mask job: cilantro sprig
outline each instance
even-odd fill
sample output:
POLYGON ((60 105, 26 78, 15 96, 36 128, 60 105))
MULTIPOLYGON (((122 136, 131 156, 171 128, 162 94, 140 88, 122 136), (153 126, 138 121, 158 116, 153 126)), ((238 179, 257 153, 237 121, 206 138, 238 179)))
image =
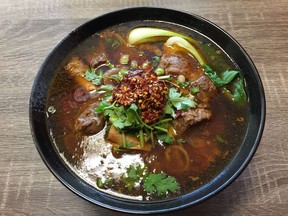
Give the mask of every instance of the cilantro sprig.
POLYGON ((221 76, 217 76, 219 75, 211 68, 208 65, 204 64, 203 67, 205 73, 210 79, 214 84, 216 87, 220 88, 224 88, 224 89, 228 95, 229 94, 233 100, 237 103, 242 103, 246 101, 247 100, 247 96, 244 87, 244 80, 240 72, 235 70, 227 70, 223 72, 221 76), (230 92, 227 88, 226 85, 234 81, 235 79, 235 81, 232 86, 232 90, 230 92))
POLYGON ((206 74, 209 77, 216 87, 222 87, 229 83, 240 73, 239 71, 231 70, 227 70, 222 73, 221 77, 211 68, 208 65, 204 64, 203 67, 206 74))
POLYGON ((167 129, 169 125, 167 123, 173 119, 169 118, 163 119, 152 125, 148 125, 141 119, 140 114, 140 110, 137 105, 133 104, 128 108, 120 105, 116 106, 116 103, 110 104, 110 97, 105 97, 98 106, 95 112, 102 112, 105 116, 109 117, 110 123, 117 129, 122 132, 123 137, 122 141, 123 147, 127 148, 125 137, 125 131, 138 131, 138 135, 141 147, 144 147, 145 138, 144 134, 149 135, 153 146, 154 140, 154 133, 156 134, 157 138, 163 140, 165 143, 165 139, 158 137, 159 132, 168 136, 168 131, 167 129))
MULTIPOLYGON (((86 80, 91 82, 96 85, 100 85, 103 83, 103 79, 106 78, 112 80, 117 83, 119 83, 122 77, 126 75, 124 74, 127 74, 129 70, 129 68, 125 67, 123 67, 119 72, 118 74, 114 74, 110 76, 106 76, 105 74, 106 73, 101 70, 95 68, 91 68, 87 69, 84 76, 86 80)), ((115 66, 110 63, 106 63, 107 66, 111 68, 112 68, 115 66)))
POLYGON ((149 174, 144 180, 143 186, 145 191, 150 194, 157 194, 158 196, 162 195, 166 195, 164 194, 169 191, 175 193, 180 187, 178 183, 175 178, 171 176, 167 176, 166 174, 162 172, 163 173, 149 173, 149 174))
POLYGON ((173 193, 177 192, 180 188, 180 184, 176 181, 175 177, 169 176, 163 172, 159 173, 153 173, 149 172, 148 168, 145 166, 144 167, 138 164, 139 165, 133 166, 132 165, 128 167, 125 174, 121 176, 120 180, 125 183, 128 190, 132 190, 136 185, 138 182, 142 186, 145 192, 150 195, 155 195, 159 196, 164 195, 168 192, 172 192, 173 193))
POLYGON ((96 85, 100 85, 104 77, 104 72, 101 70, 97 70, 93 68, 90 68, 86 70, 85 75, 85 79, 92 82, 92 83, 96 85))
POLYGON ((174 118, 176 116, 175 112, 175 108, 177 110, 183 110, 185 111, 192 107, 196 107, 197 103, 193 100, 187 97, 182 96, 181 93, 178 92, 176 88, 170 88, 169 90, 168 97, 168 101, 165 108, 165 113, 170 115, 174 118))

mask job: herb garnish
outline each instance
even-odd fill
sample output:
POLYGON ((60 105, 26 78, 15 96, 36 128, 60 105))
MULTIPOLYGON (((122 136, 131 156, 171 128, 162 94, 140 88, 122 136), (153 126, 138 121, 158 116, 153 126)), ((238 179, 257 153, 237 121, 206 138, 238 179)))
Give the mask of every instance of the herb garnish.
POLYGON ((157 194, 158 196, 163 195, 167 192, 170 191, 174 193, 178 190, 179 190, 179 185, 174 177, 170 176, 168 176, 164 173, 163 172, 161 173, 156 173, 158 174, 151 173, 144 179, 144 183, 143 186, 146 192, 147 192, 150 194, 157 194))
POLYGON ((179 183, 178 183, 174 177, 170 176, 168 176, 164 173, 163 172, 159 173, 150 173, 147 167, 146 166, 142 167, 138 164, 137 166, 131 166, 127 168, 126 174, 122 175, 120 180, 125 183, 128 189, 129 190, 133 189, 136 185, 136 183, 138 183, 143 186, 143 188, 147 193, 151 195, 156 194, 159 196, 164 195, 169 191, 174 193, 180 189, 179 183))
POLYGON ((240 103, 246 101, 247 98, 246 93, 244 89, 244 80, 239 71, 233 70, 227 70, 222 73, 221 77, 217 75, 216 71, 215 71, 207 65, 205 63, 203 66, 205 73, 210 79, 214 84, 218 88, 222 87, 226 90, 228 94, 230 94, 232 98, 236 103, 240 103), (229 92, 231 91, 227 90, 226 85, 230 83, 237 78, 233 85, 233 91, 235 91, 231 93, 229 92))
POLYGON ((168 101, 165 108, 165 113, 171 115, 174 119, 176 115, 175 112, 175 107, 176 109, 177 110, 182 110, 186 111, 187 110, 191 107, 195 107, 197 105, 196 102, 187 97, 182 96, 175 88, 170 88, 169 91, 168 97, 168 101))
POLYGON ((97 70, 93 68, 86 70, 85 75, 85 79, 89 81, 93 81, 91 82, 96 85, 100 85, 104 76, 103 77, 104 72, 101 70, 97 70))

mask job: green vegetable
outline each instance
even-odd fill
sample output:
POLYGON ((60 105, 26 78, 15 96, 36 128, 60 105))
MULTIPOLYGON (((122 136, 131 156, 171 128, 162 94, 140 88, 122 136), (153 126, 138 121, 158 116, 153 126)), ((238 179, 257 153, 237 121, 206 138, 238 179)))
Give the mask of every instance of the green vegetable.
POLYGON ((165 75, 161 76, 158 76, 157 78, 158 80, 162 80, 171 78, 171 76, 169 75, 165 75))
POLYGON ((138 64, 136 60, 132 60, 134 61, 131 61, 130 67, 133 69, 136 69, 138 66, 138 64))
POLYGON ((225 143, 224 139, 219 135, 217 134, 215 137, 216 140, 221 143, 225 143))
POLYGON ((124 106, 115 106, 115 103, 111 104, 109 101, 110 98, 106 97, 108 98, 104 98, 95 110, 95 112, 103 112, 104 116, 109 116, 109 120, 116 128, 120 130, 124 128, 125 127, 134 125, 135 126, 139 125, 144 125, 150 128, 150 127, 143 122, 142 121, 139 116, 137 112, 138 108, 135 104, 133 104, 127 109, 124 108, 124 106))
POLYGON ((122 130, 122 144, 124 148, 127 148, 127 144, 125 134, 122 130))
POLYGON ((137 146, 138 145, 132 142, 126 142, 126 147, 129 148, 137 146))
MULTIPOLYGON (((145 138, 144 137, 144 130, 149 134, 153 133, 153 131, 161 131, 167 134, 167 129, 168 125, 167 123, 173 119, 170 118, 161 120, 157 123, 153 125, 148 125, 142 121, 139 114, 140 110, 138 109, 137 105, 133 104, 127 109, 124 108, 124 106, 115 106, 115 104, 109 103, 110 97, 105 97, 99 104, 95 112, 102 112, 105 116, 109 117, 109 120, 115 128, 123 132, 123 129, 127 129, 138 130, 139 134, 138 132, 141 147, 144 147, 145 138)), ((160 139, 169 144, 172 142, 167 136, 166 140, 163 133, 160 139)), ((123 147, 128 148, 125 138, 125 134, 121 134, 123 135, 122 139, 123 147)))
POLYGON ((141 177, 145 176, 145 175, 148 171, 147 167, 146 166, 142 167, 141 166, 139 163, 137 166, 131 166, 128 168, 127 169, 127 177, 134 180, 135 181, 139 181, 141 177))
POLYGON ((177 81, 177 82, 181 84, 185 82, 186 80, 185 76, 181 74, 179 76, 178 74, 177 81))
POLYGON ((158 76, 164 75, 164 69, 160 68, 157 68, 155 71, 155 72, 157 75, 158 76))
POLYGON ((176 142, 181 143, 185 143, 187 141, 181 138, 176 140, 178 141, 176 142))
POLYGON ((114 107, 110 109, 107 109, 104 111, 104 115, 109 116, 109 119, 112 124, 118 129, 120 130, 132 125, 132 122, 128 120, 127 115, 123 106, 119 106, 119 107, 114 106, 114 107))
POLYGON ((106 66, 110 68, 114 68, 114 66, 111 62, 107 61, 106 64, 106 66))
POLYGON ((89 81, 93 81, 91 82, 96 85, 100 85, 102 81, 103 77, 104 78, 103 74, 104 74, 102 70, 97 70, 96 72, 96 70, 92 68, 93 69, 90 69, 86 70, 85 75, 85 79, 89 81))
POLYGON ((165 143, 169 144, 173 144, 173 139, 169 134, 168 135, 166 131, 166 133, 160 132, 158 132, 157 135, 157 139, 164 142, 165 143))
POLYGON ((99 188, 103 188, 104 186, 104 181, 103 183, 101 178, 98 178, 96 179, 97 185, 99 188))
POLYGON ((150 173, 145 179, 143 185, 144 188, 147 193, 152 194, 157 194, 158 196, 163 195, 165 195, 166 192, 170 191, 174 193, 178 190, 180 189, 180 187, 175 178, 171 176, 167 176, 165 173, 161 173, 153 174, 155 173, 150 173))
POLYGON ((181 87, 185 89, 186 88, 190 85, 190 82, 188 81, 184 81, 186 82, 180 83, 181 87))
POLYGON ((247 99, 246 93, 244 89, 244 82, 243 78, 239 78, 234 84, 234 89, 233 100, 237 103, 242 103, 246 101, 247 99))
POLYGON ((195 47, 190 44, 192 43, 190 43, 186 40, 184 38, 175 36, 176 37, 171 37, 166 41, 165 45, 168 46, 173 46, 175 44, 185 49, 194 56, 201 65, 204 65, 204 61, 201 56, 198 52, 195 47))
POLYGON ((163 40, 167 39, 167 37, 178 36, 183 38, 193 43, 196 43, 194 39, 185 35, 171 31, 157 28, 143 27, 133 29, 129 34, 128 39, 128 44, 134 45, 147 42, 163 40))
POLYGON ((96 183, 99 188, 106 188, 111 186, 113 182, 113 178, 109 178, 104 180, 99 177, 96 179, 96 183))
POLYGON ((158 65, 160 61, 160 57, 158 56, 154 56, 152 59, 152 64, 153 68, 156 68, 158 65))
POLYGON ((233 101, 237 103, 242 103, 246 101, 247 97, 244 86, 244 80, 239 71, 231 70, 227 70, 223 73, 221 77, 219 77, 215 71, 207 65, 203 65, 206 74, 215 85, 217 87, 223 87, 228 84, 232 82, 233 80, 237 78, 237 79, 233 84, 233 88, 234 92, 230 93, 230 92, 226 87, 224 88, 228 94, 232 97, 233 101))
POLYGON ((195 101, 194 101, 189 98, 181 96, 181 94, 174 88, 170 88, 169 90, 168 97, 168 101, 165 108, 165 112, 166 114, 170 114, 174 118, 176 114, 175 113, 174 108, 176 108, 176 110, 182 110, 186 111, 187 110, 191 107, 195 107, 197 105, 195 101))
POLYGON ((239 71, 231 70, 227 70, 219 77, 215 71, 207 65, 205 65, 207 64, 203 65, 204 70, 207 76, 209 77, 216 87, 222 87, 229 83, 240 73, 239 71))
POLYGON ((114 88, 114 86, 110 85, 102 85, 98 88, 97 89, 98 91, 102 90, 103 91, 110 91, 111 92, 114 88))
POLYGON ((129 71, 129 68, 125 68, 127 67, 123 68, 119 71, 118 76, 119 74, 120 79, 126 75, 129 71))
POLYGON ((149 171, 147 167, 146 166, 142 167, 142 166, 138 164, 139 165, 128 167, 126 172, 127 173, 122 176, 121 177, 121 181, 125 183, 128 189, 129 190, 133 189, 136 185, 136 183, 140 183, 143 187, 146 192, 150 194, 155 194, 159 196, 164 195, 169 191, 174 193, 178 191, 180 187, 178 183, 174 177, 170 176, 168 176, 164 173, 149 173, 149 171))
POLYGON ((192 94, 196 94, 196 93, 200 92, 200 91, 199 87, 192 87, 190 90, 190 91, 192 94))
POLYGON ((128 64, 129 60, 129 55, 121 55, 120 60, 119 59, 120 64, 124 64, 122 65, 127 64, 128 64))
POLYGON ((145 69, 149 66, 150 62, 146 61, 142 64, 142 68, 145 69))

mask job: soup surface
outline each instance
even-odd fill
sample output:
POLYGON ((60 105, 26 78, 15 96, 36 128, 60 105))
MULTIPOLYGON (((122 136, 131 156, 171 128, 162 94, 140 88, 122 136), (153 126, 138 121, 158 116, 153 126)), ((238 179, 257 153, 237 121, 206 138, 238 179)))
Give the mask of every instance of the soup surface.
POLYGON ((245 91, 245 84, 238 66, 214 43, 195 31, 167 23, 149 22, 134 22, 112 27, 94 35, 82 43, 66 57, 56 74, 47 101, 47 122, 55 147, 61 157, 75 174, 96 188, 116 196, 137 200, 160 200, 172 198, 195 190, 210 181, 223 170, 237 152, 244 138, 247 126, 248 101, 245 91))

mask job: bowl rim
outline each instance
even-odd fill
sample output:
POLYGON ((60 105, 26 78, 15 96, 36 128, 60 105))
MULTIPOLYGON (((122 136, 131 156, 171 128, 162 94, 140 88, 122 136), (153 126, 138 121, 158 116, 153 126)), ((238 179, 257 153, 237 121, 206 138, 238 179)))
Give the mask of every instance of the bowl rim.
MULTIPOLYGON (((42 159, 48 168, 59 181, 76 194, 85 199, 93 203, 106 208, 122 212, 142 214, 170 212, 176 210, 189 206, 195 205, 211 197, 221 191, 233 182, 243 171, 250 162, 258 147, 264 130, 266 111, 266 105, 264 89, 258 72, 250 57, 243 48, 234 38, 221 28, 207 19, 195 14, 171 9, 156 7, 132 7, 110 12, 92 19, 75 29, 56 45, 42 64, 35 78, 30 95, 29 108, 29 117, 31 133, 36 147, 42 159), (185 26, 195 24, 197 28, 201 29, 206 28, 213 30, 213 34, 216 32, 221 34, 222 39, 217 39, 223 41, 227 40, 232 47, 225 47, 225 49, 237 48, 237 50, 232 50, 233 55, 241 55, 246 65, 253 74, 244 74, 244 77, 252 76, 251 85, 258 90, 254 92, 248 91, 255 96, 257 100, 251 109, 251 114, 248 128, 253 126, 254 130, 246 135, 244 143, 232 162, 226 168, 207 184, 197 190, 174 199, 154 202, 148 202, 144 201, 138 202, 132 201, 111 196, 96 189, 80 180, 73 172, 68 169, 54 153, 51 149, 52 142, 49 138, 49 130, 46 124, 41 121, 45 118, 45 97, 50 84, 42 80, 52 80, 53 67, 49 65, 55 60, 55 56, 57 52, 62 54, 68 51, 67 45, 75 45, 96 32, 90 28, 95 23, 101 23, 101 21, 107 21, 100 25, 99 29, 115 25, 121 22, 117 19, 110 19, 111 17, 118 18, 127 14, 127 22, 135 20, 138 13, 137 21, 149 14, 153 17, 159 17, 158 20, 166 22, 172 21, 173 16, 177 16, 192 19, 185 21, 186 25, 177 21, 173 22, 185 26), (240 152, 245 152, 246 158, 239 158, 240 152), (160 13, 164 13, 168 16, 165 18, 161 17, 160 13), (248 142, 247 139, 252 139, 253 143, 248 142), (129 19, 129 15, 133 17, 129 19)), ((212 36, 204 34, 209 38, 212 36)), ((222 48, 219 44, 219 41, 215 42, 222 48)), ((194 28, 191 25, 187 28, 194 28)), ((227 46, 227 41, 223 45, 227 46)), ((156 20, 152 18, 147 20, 156 20)))

